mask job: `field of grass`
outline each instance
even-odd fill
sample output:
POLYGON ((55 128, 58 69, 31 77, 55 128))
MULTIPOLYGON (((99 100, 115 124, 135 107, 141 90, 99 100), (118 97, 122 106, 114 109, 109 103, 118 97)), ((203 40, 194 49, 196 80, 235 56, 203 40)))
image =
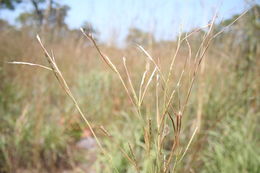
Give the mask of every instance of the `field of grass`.
POLYGON ((95 47, 96 42, 88 34, 84 35, 78 31, 78 35, 68 34, 63 37, 54 37, 47 34, 40 34, 41 39, 50 56, 44 55, 44 51, 34 34, 26 30, 7 29, 0 33, 0 172, 58 172, 69 171, 74 172, 117 173, 164 173, 175 172, 230 173, 234 172, 251 173, 260 173, 260 138, 259 134, 260 100, 260 56, 259 37, 250 35, 248 39, 239 42, 236 36, 237 25, 214 38, 215 34, 221 30, 212 24, 205 29, 189 34, 182 33, 176 41, 162 42, 156 42, 149 46, 140 47, 133 45, 124 48, 120 48, 99 44, 95 47), (88 131, 88 138, 97 138, 99 142, 93 151, 79 149, 76 145, 88 131), (12 61, 39 64, 52 69, 48 70, 41 67, 7 63, 12 61))

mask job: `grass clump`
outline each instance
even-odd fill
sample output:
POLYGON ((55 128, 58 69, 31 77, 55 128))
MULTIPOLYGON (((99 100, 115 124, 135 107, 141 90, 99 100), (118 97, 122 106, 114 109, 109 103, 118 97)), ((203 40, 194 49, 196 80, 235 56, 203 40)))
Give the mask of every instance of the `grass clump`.
MULTIPOLYGON (((245 173, 258 171, 257 164, 259 160, 257 146, 257 127, 254 123, 259 115, 258 102, 259 91, 256 78, 258 71, 246 65, 240 68, 232 61, 216 53, 217 44, 212 41, 226 29, 214 31, 214 19, 210 24, 186 34, 180 34, 177 40, 171 46, 177 48, 170 51, 163 46, 159 46, 149 51, 138 45, 139 52, 126 48, 125 50, 99 46, 90 33, 83 32, 93 46, 89 44, 83 46, 77 45, 77 50, 82 47, 82 52, 89 52, 86 56, 79 51, 71 57, 79 55, 84 57, 72 61, 65 55, 62 46, 54 45, 55 51, 48 51, 38 35, 37 39, 49 65, 43 65, 21 61, 10 62, 14 64, 20 64, 19 70, 23 71, 25 65, 41 68, 47 72, 26 72, 15 75, 14 84, 20 84, 20 92, 16 89, 8 89, 8 85, 4 86, 7 102, 0 100, 3 107, 3 113, 10 114, 13 118, 4 115, 5 121, 10 123, 7 128, 6 122, 1 124, 0 150, 2 172, 12 172, 20 168, 56 172, 63 169, 84 170, 81 165, 85 160, 83 151, 74 148, 78 140, 82 139, 82 131, 86 130, 90 131, 100 150, 95 152, 95 161, 92 167, 97 172, 136 172, 144 173, 148 172, 157 173, 182 172, 236 172, 242 169, 245 173), (102 60, 109 69, 105 71, 96 66, 99 62, 90 58, 100 56, 102 60), (57 83, 53 82, 49 72, 53 73, 66 96, 57 90, 57 83), (21 93, 24 91, 23 99, 17 98, 17 93, 21 93), (131 57, 123 57, 124 52, 130 52, 131 57), (17 109, 9 103, 17 103, 17 109), (28 79, 19 82, 18 78, 28 79), (41 78, 42 82, 37 83, 41 78)), ((69 50, 73 50, 74 45, 66 40, 61 45, 69 45, 69 50)))

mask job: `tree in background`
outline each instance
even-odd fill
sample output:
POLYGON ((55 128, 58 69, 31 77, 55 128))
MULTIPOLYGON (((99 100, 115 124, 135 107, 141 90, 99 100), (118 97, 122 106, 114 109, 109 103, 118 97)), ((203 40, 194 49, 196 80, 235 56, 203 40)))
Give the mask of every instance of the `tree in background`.
POLYGON ((82 28, 83 28, 85 32, 93 35, 95 39, 97 39, 100 33, 99 32, 95 27, 94 29, 94 27, 90 22, 86 21, 86 23, 85 21, 81 27, 82 28))
POLYGON ((15 5, 16 5, 22 1, 23 0, 0 0, 0 8, 14 10, 15 9, 15 5))
POLYGON ((7 9, 14 10, 20 3, 29 4, 34 8, 31 12, 25 12, 20 14, 17 18, 17 20, 22 26, 31 27, 33 26, 41 29, 44 31, 46 31, 50 29, 56 29, 60 30, 62 28, 67 28, 67 26, 65 23, 65 18, 67 15, 67 13, 70 8, 66 5, 64 5, 60 4, 58 0, 57 1, 51 0, 27 0, 29 1, 21 0, 2 0, 0 3, 2 9, 7 9))
POLYGON ((13 29, 13 28, 7 21, 0 19, 0 32, 2 32, 9 29, 13 29))
POLYGON ((148 32, 143 31, 137 28, 130 28, 127 36, 126 41, 128 44, 132 44, 134 43, 139 44, 143 46, 151 46, 154 42, 155 40, 153 34, 148 32))
MULTIPOLYGON (((242 71, 247 71, 247 69, 254 66, 254 62, 259 55, 260 53, 260 39, 259 41, 260 35, 260 7, 258 4, 254 4, 242 18, 235 23, 230 27, 229 26, 229 30, 233 30, 233 32, 227 32, 222 34, 219 38, 220 39, 225 40, 225 43, 230 45, 226 47, 231 47, 232 49, 233 50, 228 49, 227 52, 232 50, 235 54, 239 49, 239 55, 241 56, 235 55, 235 57, 240 57, 237 62, 237 66, 241 66, 236 68, 245 69, 242 71)), ((239 15, 234 15, 232 18, 225 20, 217 26, 218 30, 223 29, 223 27, 229 24, 235 20, 239 15)), ((225 45, 219 45, 223 47, 225 45)), ((224 48, 221 49, 224 50, 224 48)))

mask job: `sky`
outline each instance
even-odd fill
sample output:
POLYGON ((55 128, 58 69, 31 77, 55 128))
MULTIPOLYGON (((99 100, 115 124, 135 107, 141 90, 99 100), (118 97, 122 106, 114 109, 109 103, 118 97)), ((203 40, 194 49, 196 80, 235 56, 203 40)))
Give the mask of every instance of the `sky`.
MULTIPOLYGON (((101 40, 111 42, 111 41, 120 42, 127 36, 128 30, 131 27, 136 27, 145 31, 152 32, 157 40, 170 40, 175 38, 180 29, 183 31, 188 31, 195 27, 202 26, 208 23, 216 11, 218 14, 218 21, 219 21, 229 18, 235 14, 241 13, 247 9, 249 5, 245 0, 57 0, 62 4, 70 6, 66 22, 70 28, 79 29, 86 21, 91 23, 100 33, 101 40), (115 41, 114 38, 118 39, 115 41)), ((0 11, 0 18, 8 20, 11 24, 15 24, 15 18, 22 12, 29 11, 33 8, 27 4, 21 4, 15 11, 3 10, 0 11)))

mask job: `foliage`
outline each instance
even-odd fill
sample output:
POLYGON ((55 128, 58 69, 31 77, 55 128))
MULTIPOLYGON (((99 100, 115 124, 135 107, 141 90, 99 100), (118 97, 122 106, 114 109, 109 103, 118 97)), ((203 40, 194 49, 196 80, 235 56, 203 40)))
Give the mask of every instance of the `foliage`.
MULTIPOLYGON (((76 148, 76 143, 82 138, 82 130, 89 130, 82 122, 78 113, 71 102, 61 91, 54 77, 41 69, 7 64, 6 62, 14 60, 33 62, 46 65, 39 47, 24 28, 10 30, 10 25, 2 20, 0 24, 1 29, 0 40, 3 45, 0 50, 0 88, 0 172, 18 172, 22 169, 27 171, 48 172, 91 170, 83 164, 90 160, 94 160, 93 168, 97 172, 129 172, 151 173, 163 171, 175 140, 180 139, 179 146, 173 153, 173 159, 169 164, 170 172, 251 172, 255 173, 260 171, 259 166, 260 159, 258 127, 260 112, 259 68, 258 35, 258 19, 250 12, 223 34, 219 39, 215 40, 208 53, 206 61, 202 61, 202 68, 192 90, 189 104, 185 105, 187 110, 182 120, 179 138, 174 138, 178 133, 172 124, 178 121, 175 109, 179 110, 185 101, 184 97, 189 87, 189 82, 193 74, 194 52, 187 63, 191 68, 187 68, 180 83, 178 81, 182 72, 185 58, 189 56, 188 45, 182 44, 171 75, 168 90, 178 88, 164 123, 164 127, 160 130, 160 112, 166 108, 164 98, 160 97, 156 108, 156 95, 164 95, 164 85, 158 85, 158 81, 162 81, 161 74, 155 69, 156 62, 142 60, 144 55, 128 47, 124 49, 114 48, 102 45, 99 49, 107 53, 117 68, 103 68, 98 60, 99 53, 93 51, 93 47, 78 38, 74 38, 75 31, 67 31, 67 35, 59 38, 54 42, 48 39, 43 40, 48 49, 53 48, 55 56, 55 61, 60 67, 69 86, 83 111, 92 124, 94 130, 108 154, 96 150, 94 156, 85 154, 83 150, 76 148), (195 137, 189 142, 197 124, 198 109, 201 111, 201 125, 195 137), (116 69, 131 95, 127 94, 114 73, 116 69), (143 101, 139 101, 149 79, 151 76, 151 83, 147 88, 143 101), (117 58, 129 53, 129 57, 125 59, 117 58), (133 101, 137 100, 136 105, 132 105, 129 95, 133 101), (163 144, 158 143, 163 135, 163 144), (158 147, 162 147, 160 153, 158 147)), ((162 74, 166 73, 172 59, 172 48, 179 44, 173 41, 163 44, 157 43, 153 50, 155 58, 160 57, 158 64, 162 74)), ((154 39, 151 33, 144 32, 138 29, 132 28, 129 33, 128 41, 148 46, 154 39)), ((20 21, 29 28, 39 22, 35 11, 20 17, 20 21)), ((50 27, 58 27, 57 20, 54 16, 60 6, 54 3, 53 10, 49 17, 50 27)), ((190 44, 192 52, 199 47, 198 43, 205 32, 186 41, 190 44)), ((88 22, 83 28, 88 32, 96 31, 88 22)), ((66 16, 66 12, 64 8, 62 22, 66 16)), ((216 28, 223 29, 222 23, 216 28)), ((109 64, 105 56, 104 61, 109 64)))
POLYGON ((126 38, 126 42, 130 44, 134 44, 133 43, 141 45, 146 46, 154 42, 154 38, 152 34, 153 33, 146 32, 141 30, 137 28, 130 28, 128 32, 128 36, 126 38))
POLYGON ((28 27, 32 26, 36 26, 38 27, 42 25, 44 20, 45 20, 45 22, 48 26, 48 28, 56 28, 61 29, 59 28, 65 27, 66 29, 67 25, 65 23, 65 17, 67 16, 67 12, 69 9, 69 7, 65 5, 60 5, 57 3, 56 2, 54 7, 53 4, 50 8, 52 9, 45 8, 47 9, 39 9, 38 4, 34 11, 30 12, 26 12, 22 13, 18 16, 16 20, 23 26, 28 26, 28 27), (46 10, 50 10, 49 15, 44 18, 44 13, 46 13, 46 10))
POLYGON ((12 10, 16 9, 15 8, 15 5, 22 2, 22 0, 1 0, 0 3, 0 10, 2 8, 6 8, 12 10))

